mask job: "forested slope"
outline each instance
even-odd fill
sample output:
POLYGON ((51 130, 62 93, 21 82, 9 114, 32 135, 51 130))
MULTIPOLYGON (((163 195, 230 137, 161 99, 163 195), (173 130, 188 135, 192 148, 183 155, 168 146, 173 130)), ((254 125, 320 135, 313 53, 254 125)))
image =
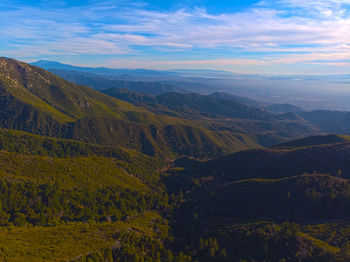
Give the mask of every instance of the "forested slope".
MULTIPOLYGON (((241 149, 255 147, 258 143, 252 139, 242 140, 237 139, 225 140, 221 138, 223 131, 219 131, 217 136, 201 123, 186 119, 173 117, 162 114, 156 115, 143 107, 135 106, 127 102, 110 97, 87 87, 71 83, 55 75, 40 68, 10 59, 0 58, 0 126, 4 128, 22 130, 36 134, 64 138, 81 140, 88 142, 112 146, 121 146, 137 150, 150 155, 186 154, 202 158, 210 158, 241 149), (183 146, 178 149, 171 145, 174 138, 169 139, 167 133, 174 127, 179 130, 176 143, 183 146), (186 140, 187 135, 196 133, 198 139, 186 140)), ((230 132, 229 137, 240 137, 236 132, 230 132)))
POLYGON ((349 144, 347 136, 318 136, 290 142, 271 149, 261 149, 239 152, 219 159, 203 162, 190 159, 178 160, 165 179, 169 192, 177 192, 183 204, 177 208, 172 219, 172 227, 177 241, 174 245, 179 245, 184 241, 189 254, 200 261, 348 261, 350 254, 350 223, 349 144))

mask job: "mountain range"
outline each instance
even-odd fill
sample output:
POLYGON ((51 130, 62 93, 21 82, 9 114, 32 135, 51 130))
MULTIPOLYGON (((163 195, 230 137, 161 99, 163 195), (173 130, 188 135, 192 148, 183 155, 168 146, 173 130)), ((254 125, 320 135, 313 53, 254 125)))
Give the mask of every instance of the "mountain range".
POLYGON ((200 124, 187 119, 173 117, 165 115, 156 115, 148 110, 111 97, 84 86, 73 84, 39 68, 13 60, 3 58, 0 62, 1 78, 0 83, 2 91, 0 106, 2 110, 0 122, 2 127, 21 130, 39 134, 72 139, 81 139, 86 142, 90 142, 107 145, 119 145, 138 150, 151 155, 172 150, 179 153, 200 152, 202 157, 217 154, 236 147, 248 147, 257 143, 247 140, 238 140, 238 135, 231 132, 221 131, 217 133, 205 128, 200 124), (222 141, 221 137, 228 137, 227 142, 222 141), (177 134, 170 138, 169 134, 177 134), (192 147, 200 150, 191 150, 192 147), (233 141, 237 142, 234 146, 233 141))
MULTIPOLYGON (((0 258, 6 261, 109 261, 339 261, 349 261, 350 253, 349 214, 350 206, 350 113, 343 111, 317 110, 312 112, 289 104, 271 104, 223 92, 196 93, 183 87, 161 82, 144 82, 118 79, 118 74, 157 75, 159 71, 135 70, 94 69, 74 67, 43 61, 31 65, 12 59, 0 58, 0 258), (53 67, 48 71, 42 68, 53 67)), ((204 72, 212 76, 220 74, 227 76, 227 72, 204 72)), ((185 72, 161 72, 168 77, 185 72)), ((185 71, 192 77, 193 72, 185 71)))
POLYGON ((78 73, 78 75, 73 77, 79 80, 81 73, 87 73, 110 79, 110 78, 127 81, 138 82, 156 82, 187 90, 188 91, 207 95, 216 92, 222 93, 223 92, 233 96, 247 97, 250 99, 269 104, 291 104, 309 111, 314 110, 333 110, 348 111, 350 98, 348 86, 349 82, 349 74, 335 75, 265 75, 238 74, 226 71, 208 70, 175 70, 161 71, 157 70, 123 69, 98 68, 86 67, 79 67, 52 61, 38 61, 31 63, 50 71, 54 70, 58 73, 63 69, 65 74, 69 73, 74 75, 78 73))

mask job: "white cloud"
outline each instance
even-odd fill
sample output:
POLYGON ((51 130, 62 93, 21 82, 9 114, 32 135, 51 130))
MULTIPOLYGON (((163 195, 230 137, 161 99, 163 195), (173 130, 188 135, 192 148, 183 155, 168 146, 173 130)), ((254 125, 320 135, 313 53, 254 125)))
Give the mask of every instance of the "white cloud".
MULTIPOLYGON (((349 0, 280 0, 276 1, 264 1, 248 10, 233 13, 211 14, 202 8, 184 9, 169 11, 146 10, 143 4, 131 4, 125 1, 118 5, 113 2, 101 2, 80 7, 63 7, 49 8, 21 7, 3 8, 0 12, 0 50, 6 54, 18 57, 33 57, 43 55, 63 54, 76 55, 109 55, 132 54, 144 56, 161 52, 160 56, 183 51, 195 51, 206 56, 205 52, 214 53, 219 50, 223 56, 205 60, 188 57, 188 64, 196 65, 202 63, 213 64, 221 63, 228 64, 251 64, 258 65, 282 63, 288 64, 297 63, 317 63, 326 60, 335 65, 348 65, 343 60, 349 59, 350 27, 349 0), (232 59, 225 58, 226 54, 238 54, 241 49, 239 57, 232 59), (141 51, 146 46, 148 51, 141 51)), ((156 62, 163 65, 180 62, 176 60, 172 62, 156 62)))

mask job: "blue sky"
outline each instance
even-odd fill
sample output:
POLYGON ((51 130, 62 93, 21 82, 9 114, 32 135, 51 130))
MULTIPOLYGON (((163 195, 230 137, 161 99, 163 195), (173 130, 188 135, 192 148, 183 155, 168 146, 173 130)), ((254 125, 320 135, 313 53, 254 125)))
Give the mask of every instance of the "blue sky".
POLYGON ((276 74, 341 74, 350 72, 350 0, 248 0, 242 1, 204 0, 164 1, 94 0, 59 1, 41 0, 8 0, 0 2, 0 55, 27 61, 42 59, 53 60, 76 65, 93 66, 104 66, 116 68, 135 68, 168 69, 188 68, 192 69, 218 69, 241 73, 276 74))

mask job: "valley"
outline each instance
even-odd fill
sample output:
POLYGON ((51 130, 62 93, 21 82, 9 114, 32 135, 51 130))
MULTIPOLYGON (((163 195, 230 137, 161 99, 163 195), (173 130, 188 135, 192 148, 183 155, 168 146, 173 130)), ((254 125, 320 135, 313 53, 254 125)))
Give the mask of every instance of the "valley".
MULTIPOLYGON (((190 92, 163 84, 145 83, 126 81, 113 80, 113 86, 93 89, 77 83, 70 82, 43 69, 12 59, 0 58, 0 236, 0 257, 8 261, 258 261, 348 261, 350 254, 349 214, 350 196, 350 136, 349 113, 341 111, 307 111, 295 106, 282 104, 271 105, 247 98, 219 93, 207 95, 190 92)), ((102 85, 104 77, 95 80, 102 85)), ((80 77, 92 77, 84 74, 80 77)))

